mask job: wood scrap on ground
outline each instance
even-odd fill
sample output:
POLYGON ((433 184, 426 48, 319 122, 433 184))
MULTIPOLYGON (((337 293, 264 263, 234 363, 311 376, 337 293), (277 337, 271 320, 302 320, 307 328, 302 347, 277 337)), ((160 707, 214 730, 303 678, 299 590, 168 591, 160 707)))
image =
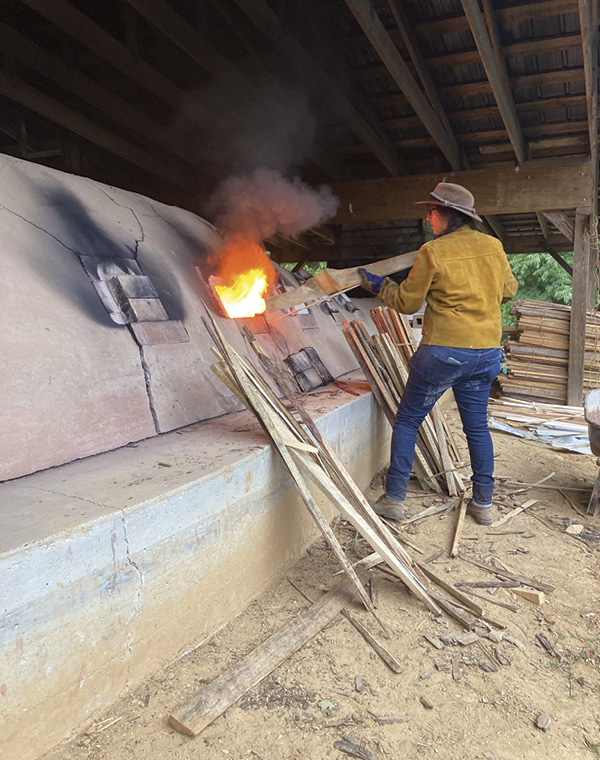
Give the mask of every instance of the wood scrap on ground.
POLYGON ((453 559, 458 555, 459 547, 462 534, 462 530, 466 513, 467 505, 467 501, 463 492, 459 507, 459 512, 452 546, 450 551, 450 555, 453 559))
POLYGON ((344 578, 318 601, 291 621, 286 627, 277 632, 251 652, 249 656, 234 665, 201 690, 169 716, 169 722, 178 731, 195 737, 239 698, 317 634, 349 604, 355 594, 352 582, 348 578, 344 578))

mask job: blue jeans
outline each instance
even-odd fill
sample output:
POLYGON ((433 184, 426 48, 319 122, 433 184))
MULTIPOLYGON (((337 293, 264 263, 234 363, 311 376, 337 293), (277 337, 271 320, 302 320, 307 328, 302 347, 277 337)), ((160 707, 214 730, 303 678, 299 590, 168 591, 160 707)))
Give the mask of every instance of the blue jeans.
POLYGON ((410 360, 408 381, 396 417, 392 436, 390 464, 386 484, 386 495, 404 501, 413 461, 417 434, 421 424, 436 402, 447 389, 452 387, 467 439, 472 468, 473 500, 482 505, 491 504, 494 482, 493 474, 494 466, 493 445, 487 422, 487 408, 491 384, 500 371, 500 348, 474 349, 429 345, 421 345, 410 360))

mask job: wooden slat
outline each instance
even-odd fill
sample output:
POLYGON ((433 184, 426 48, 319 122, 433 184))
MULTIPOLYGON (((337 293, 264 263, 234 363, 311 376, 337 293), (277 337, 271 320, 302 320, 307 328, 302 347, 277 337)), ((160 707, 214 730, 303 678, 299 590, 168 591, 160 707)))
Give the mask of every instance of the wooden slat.
POLYGON ((234 665, 192 697, 169 716, 169 722, 176 730, 195 737, 238 699, 316 635, 348 605, 354 595, 354 590, 349 580, 345 578, 305 611, 296 617, 287 625, 253 650, 249 656, 234 665))
POLYGON ((590 242, 586 238, 585 231, 590 222, 588 210, 577 209, 575 224, 573 294, 571 312, 569 348, 569 370, 567 388, 567 404, 572 405, 578 405, 582 403, 583 397, 583 371, 585 347, 586 325, 586 316, 588 293, 588 281, 590 270, 590 255, 591 251, 590 242))

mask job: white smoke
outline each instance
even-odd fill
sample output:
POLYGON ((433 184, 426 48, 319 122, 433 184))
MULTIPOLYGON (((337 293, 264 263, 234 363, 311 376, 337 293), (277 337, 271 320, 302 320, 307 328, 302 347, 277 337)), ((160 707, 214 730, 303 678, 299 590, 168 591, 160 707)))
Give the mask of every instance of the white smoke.
POLYGON ((340 202, 326 185, 313 189, 296 177, 292 179, 285 178, 280 172, 269 168, 261 167, 248 174, 232 176, 223 181, 216 190, 208 205, 208 212, 214 215, 216 226, 221 229, 225 237, 243 235, 259 243, 277 233, 293 237, 310 228, 324 223, 336 213, 340 202))

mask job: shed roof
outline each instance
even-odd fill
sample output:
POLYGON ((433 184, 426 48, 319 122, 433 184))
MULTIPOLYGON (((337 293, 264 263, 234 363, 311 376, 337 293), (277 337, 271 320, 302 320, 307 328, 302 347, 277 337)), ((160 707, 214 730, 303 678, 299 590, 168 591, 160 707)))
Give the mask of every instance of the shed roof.
MULTIPOLYGON (((537 0, 530 2, 459 0, 285 0, 106 0, 100 4, 81 0, 0 0, 5 11, 0 29, 5 64, 0 74, 2 151, 86 175, 198 211, 219 180, 231 173, 265 163, 299 175, 311 184, 333 182, 343 198, 347 182, 411 177, 447 178, 459 171, 467 186, 471 172, 527 170, 543 186, 545 169, 563 167, 566 178, 584 171, 597 198, 598 3, 581 0, 537 0)), ((558 186, 547 190, 544 209, 524 202, 521 209, 497 207, 486 219, 511 251, 566 250, 568 241, 555 226, 544 223, 543 210, 562 210, 572 215, 577 205, 594 205, 591 197, 562 195, 558 186)), ((306 235, 300 247, 274 240, 274 249, 281 260, 307 257, 346 259, 333 231, 306 235)), ((388 222, 399 219, 398 207, 384 211, 388 222)), ((375 231, 375 218, 361 222, 375 231)))

